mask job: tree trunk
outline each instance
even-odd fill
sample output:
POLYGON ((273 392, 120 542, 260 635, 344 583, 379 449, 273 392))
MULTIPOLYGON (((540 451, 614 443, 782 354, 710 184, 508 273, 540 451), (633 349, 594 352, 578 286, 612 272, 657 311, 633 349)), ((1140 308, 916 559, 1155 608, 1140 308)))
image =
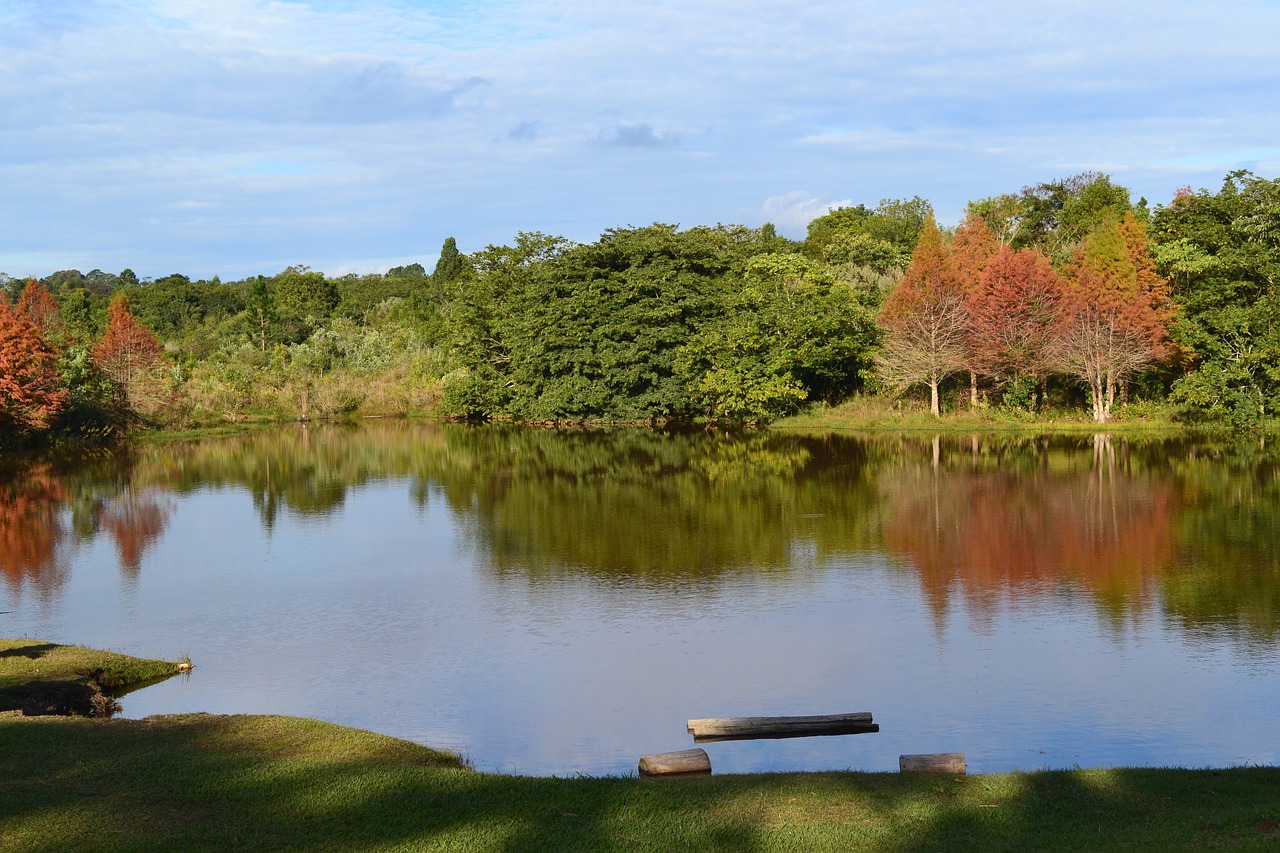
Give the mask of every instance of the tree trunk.
POLYGON ((972 410, 976 410, 978 406, 978 398, 977 375, 975 370, 969 370, 970 382, 970 402, 972 410))
POLYGON ((931 378, 929 384, 931 396, 931 413, 936 417, 940 417, 939 386, 939 380, 935 378, 931 378))

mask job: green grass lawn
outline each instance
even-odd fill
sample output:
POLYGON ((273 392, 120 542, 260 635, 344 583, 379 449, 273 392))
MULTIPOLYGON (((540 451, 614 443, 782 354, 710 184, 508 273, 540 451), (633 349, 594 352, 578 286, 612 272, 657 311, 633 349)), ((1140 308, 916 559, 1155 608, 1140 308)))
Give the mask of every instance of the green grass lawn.
MULTIPOLYGON (((474 772, 455 756, 393 738, 311 720, 284 717, 187 715, 133 721, 0 713, 0 850, 10 853, 33 851, 365 850, 534 851, 610 850, 877 851, 970 850, 1280 850, 1280 768, 1083 770, 971 776, 831 773, 736 775, 672 779, 519 777, 474 772)), ((2 672, 13 656, 0 658, 2 672)))

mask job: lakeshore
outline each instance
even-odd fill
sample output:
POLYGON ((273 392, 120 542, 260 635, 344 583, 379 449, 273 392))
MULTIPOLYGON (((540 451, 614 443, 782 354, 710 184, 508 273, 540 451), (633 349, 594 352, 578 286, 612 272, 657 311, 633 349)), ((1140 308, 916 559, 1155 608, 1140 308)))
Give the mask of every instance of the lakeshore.
MULTIPOLYGON (((85 851, 270 849, 489 850, 875 850, 1268 850, 1280 843, 1280 809, 1275 798, 1280 768, 1166 769, 1083 769, 966 776, 843 772, 748 774, 660 780, 619 777, 547 778, 476 772, 459 756, 382 735, 308 719, 273 716, 186 714, 125 721, 59 716, 29 717, 13 712, 0 714, 0 840, 13 853, 73 849, 85 851)), ((53 644, 0 640, 0 682, 11 690, 37 659, 53 650, 53 644)), ((75 669, 119 664, 118 656, 77 649, 75 669)))

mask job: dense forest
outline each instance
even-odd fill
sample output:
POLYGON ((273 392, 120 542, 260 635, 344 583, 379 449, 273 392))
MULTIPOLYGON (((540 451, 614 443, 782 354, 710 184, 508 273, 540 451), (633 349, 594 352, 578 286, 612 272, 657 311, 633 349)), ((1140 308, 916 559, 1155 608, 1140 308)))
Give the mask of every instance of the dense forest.
POLYGON ((792 241, 765 227, 655 225, 611 229, 590 245, 534 232, 466 255, 447 239, 431 273, 418 263, 377 274, 331 277, 303 266, 238 281, 192 280, 181 274, 142 281, 132 272, 62 270, 40 279, 0 275, 0 445, 110 437, 135 424, 182 426, 260 418, 301 419, 377 413, 419 413, 546 422, 707 420, 763 424, 813 403, 838 404, 854 397, 918 401, 934 414, 969 409, 1019 417, 1115 418, 1151 410, 1207 427, 1254 429, 1273 425, 1280 399, 1280 182, 1237 171, 1217 191, 1184 189, 1153 209, 1105 175, 1086 173, 971 202, 963 223, 940 229, 928 201, 917 198, 835 209, 813 221, 804 240, 792 241))

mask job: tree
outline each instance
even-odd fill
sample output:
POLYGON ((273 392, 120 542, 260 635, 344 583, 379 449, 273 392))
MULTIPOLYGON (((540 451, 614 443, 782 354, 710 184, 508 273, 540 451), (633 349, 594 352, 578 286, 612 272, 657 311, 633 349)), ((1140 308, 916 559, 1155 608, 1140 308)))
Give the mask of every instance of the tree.
POLYGON ((0 301, 0 436, 5 432, 25 433, 47 429, 66 404, 67 394, 57 369, 57 353, 30 322, 16 313, 7 301, 0 301))
POLYGON ((290 321, 294 327, 292 336, 295 340, 306 337, 319 324, 328 318, 340 302, 341 296, 336 284, 325 277, 323 273, 311 271, 308 267, 300 265, 287 268, 273 279, 273 288, 276 305, 282 319, 290 321))
POLYGON ((863 205, 836 209, 810 222, 803 250, 811 258, 833 264, 849 264, 869 267, 880 273, 907 265, 926 220, 933 215, 928 201, 916 197, 909 200, 882 200, 874 210, 863 205))
POLYGON ((1180 349, 1194 368, 1175 382, 1171 396, 1185 419, 1247 429, 1280 412, 1280 289, 1275 286, 1280 280, 1280 179, 1265 180, 1242 170, 1228 174, 1218 192, 1181 190, 1167 206, 1158 208, 1151 220, 1157 270, 1171 279, 1174 298, 1183 309, 1175 333, 1180 349))
POLYGON ((834 277, 830 268, 796 253, 766 253, 752 257, 746 264, 743 284, 728 297, 722 319, 705 325, 679 353, 676 370, 688 378, 691 392, 707 416, 718 419, 761 423, 789 413, 805 399, 833 400, 848 394, 860 381, 862 369, 868 366, 866 358, 877 336, 873 317, 850 283, 834 277))
POLYGON ((1055 334, 1059 311, 1063 298, 1063 282, 1047 257, 1037 249, 1015 250, 1006 244, 986 265, 980 279, 980 285, 970 296, 968 307, 970 346, 975 365, 984 373, 1018 385, 1025 379, 1041 381, 1053 367, 1055 334))
MULTIPOLYGON (((957 272, 960 276, 967 300, 971 301, 981 289, 981 278, 988 263, 996 253, 1001 244, 996 235, 983 218, 971 212, 966 217, 957 230, 951 242, 950 249, 957 272)), ((978 404, 978 377, 979 367, 971 358, 967 365, 970 378, 970 406, 975 409, 978 404)))
POLYGON ((967 344, 964 283, 931 215, 926 221, 902 282, 886 299, 879 320, 886 334, 886 342, 877 360, 878 373, 887 384, 903 388, 922 383, 930 387, 931 413, 940 417, 939 386, 947 377, 964 368, 967 361, 967 344))
POLYGON ((1112 183, 1109 176, 1095 172, 1087 172, 1025 188, 1019 198, 1020 212, 1017 217, 1017 227, 1012 241, 1015 248, 1037 247, 1056 262, 1065 262, 1071 258, 1075 248, 1090 231, 1108 222, 1114 222, 1133 210, 1126 187, 1112 183))
POLYGON ((154 334, 133 316, 127 293, 120 292, 112 299, 108 309, 106 330, 93 350, 94 361, 116 388, 119 398, 129 410, 144 414, 153 413, 164 402, 166 384, 166 368, 160 346, 154 334))
POLYGON ((265 352, 269 343, 274 342, 278 319, 275 302, 265 277, 257 276, 252 285, 245 309, 245 314, 248 321, 250 339, 259 346, 260 351, 265 352))
POLYGON ((59 306, 50 293, 34 278, 30 278, 18 299, 15 308, 16 313, 34 327, 47 342, 54 343, 61 339, 64 331, 59 306))
POLYGON ((1143 227, 1130 213, 1122 221, 1105 223, 1091 231, 1077 249, 1067 275, 1067 282, 1056 334, 1055 359, 1061 370, 1082 380, 1089 388, 1094 420, 1100 423, 1109 421, 1118 386, 1133 374, 1164 359, 1169 349, 1168 327, 1173 315, 1166 284, 1154 271, 1143 227))
POLYGON ((455 281, 460 278, 470 270, 470 265, 466 257, 459 252, 454 237, 448 237, 443 243, 439 258, 431 276, 440 284, 445 284, 455 281))

